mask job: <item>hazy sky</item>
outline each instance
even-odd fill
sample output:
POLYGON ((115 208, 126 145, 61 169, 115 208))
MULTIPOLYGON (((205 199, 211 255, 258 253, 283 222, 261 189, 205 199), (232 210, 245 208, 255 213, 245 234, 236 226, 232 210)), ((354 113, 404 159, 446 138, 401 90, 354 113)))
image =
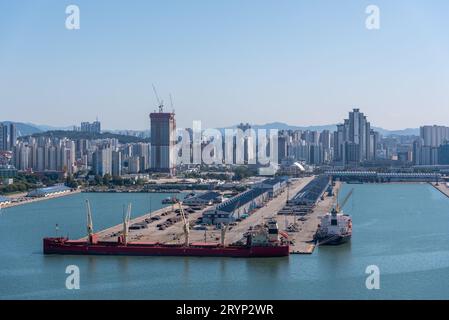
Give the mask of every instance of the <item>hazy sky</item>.
POLYGON ((144 129, 149 127, 148 113, 157 107, 152 88, 153 82, 169 108, 169 93, 173 93, 178 126, 191 126, 192 120, 202 120, 206 127, 223 127, 243 121, 260 124, 277 121, 298 125, 314 125, 340 122, 354 105, 360 107, 374 126, 395 129, 436 123, 449 125, 449 1, 395 0, 382 1, 230 0, 162 0, 158 1, 42 0, 0 0, 0 119, 62 126, 76 124, 83 120, 93 121, 97 115, 105 128, 124 129, 144 129), (65 9, 68 4, 77 4, 81 12, 81 30, 65 29, 65 9), (374 31, 365 29, 366 8, 370 3, 380 7, 381 29, 374 31))

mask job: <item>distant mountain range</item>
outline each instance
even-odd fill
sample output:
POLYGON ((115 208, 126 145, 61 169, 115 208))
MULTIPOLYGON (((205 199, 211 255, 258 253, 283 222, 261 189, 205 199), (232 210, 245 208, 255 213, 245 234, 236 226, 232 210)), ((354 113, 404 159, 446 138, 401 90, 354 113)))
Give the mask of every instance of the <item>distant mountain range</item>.
MULTIPOLYGON (((38 133, 43 132, 43 130, 39 129, 36 125, 23 123, 17 122, 12 122, 16 124, 17 134, 19 136, 23 136, 30 135, 38 133)), ((10 125, 11 121, 4 121, 2 123, 10 125)))
POLYGON ((6 124, 15 123, 16 125, 17 132, 18 136, 24 136, 31 135, 48 131, 59 131, 57 130, 69 131, 73 130, 73 126, 65 127, 57 127, 45 125, 38 125, 31 123, 14 122, 10 121, 0 121, 2 123, 6 124))
MULTIPOLYGON (((255 129, 260 129, 297 130, 302 130, 319 131, 328 130, 332 132, 336 130, 337 124, 312 126, 297 126, 279 122, 273 122, 261 125, 250 125, 255 129)), ((63 127, 59 127, 44 125, 39 125, 28 123, 15 122, 19 136, 31 135, 48 131, 69 131, 73 130, 73 126, 63 127)), ((420 132, 419 128, 410 128, 399 130, 387 130, 382 128, 374 127, 373 129, 377 131, 384 136, 395 135, 401 136, 414 135, 419 136, 420 132)), ((119 133, 124 134, 126 130, 104 130, 113 133, 119 133)), ((146 136, 149 132, 142 131, 143 135, 146 136)), ((139 130, 129 130, 135 134, 139 130)), ((3 121, 3 123, 9 124, 12 121, 3 121)), ((236 129, 237 125, 230 127, 236 129)))

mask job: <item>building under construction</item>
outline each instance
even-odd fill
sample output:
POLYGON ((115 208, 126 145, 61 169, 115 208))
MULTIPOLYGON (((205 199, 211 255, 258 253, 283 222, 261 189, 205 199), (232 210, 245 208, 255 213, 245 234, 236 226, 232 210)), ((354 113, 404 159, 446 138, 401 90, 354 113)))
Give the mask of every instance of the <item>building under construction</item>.
POLYGON ((171 175, 175 175, 175 169, 176 165, 174 152, 176 143, 176 129, 175 112, 164 112, 164 105, 157 95, 156 91, 155 91, 159 106, 158 107, 158 112, 154 112, 150 114, 151 126, 151 171, 168 173, 171 175))

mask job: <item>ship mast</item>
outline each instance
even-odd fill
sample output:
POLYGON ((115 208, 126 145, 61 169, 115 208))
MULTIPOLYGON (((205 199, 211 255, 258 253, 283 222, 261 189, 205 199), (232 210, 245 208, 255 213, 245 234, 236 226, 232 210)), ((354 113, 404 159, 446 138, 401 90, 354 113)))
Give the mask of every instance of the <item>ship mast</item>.
POLYGON ((185 238, 185 242, 184 244, 187 248, 189 245, 189 233, 190 229, 189 226, 189 222, 188 218, 185 213, 181 201, 178 201, 178 203, 182 219, 183 219, 183 224, 184 222, 183 229, 185 238))

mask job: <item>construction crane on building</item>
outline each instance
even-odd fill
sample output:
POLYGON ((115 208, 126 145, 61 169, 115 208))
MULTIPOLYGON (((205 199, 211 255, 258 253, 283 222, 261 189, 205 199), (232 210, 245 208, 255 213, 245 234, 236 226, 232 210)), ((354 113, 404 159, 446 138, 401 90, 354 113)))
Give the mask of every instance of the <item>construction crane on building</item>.
POLYGON ((152 86, 157 100, 159 112, 161 112, 162 113, 164 108, 164 104, 163 100, 160 99, 155 86, 154 83, 152 86))

